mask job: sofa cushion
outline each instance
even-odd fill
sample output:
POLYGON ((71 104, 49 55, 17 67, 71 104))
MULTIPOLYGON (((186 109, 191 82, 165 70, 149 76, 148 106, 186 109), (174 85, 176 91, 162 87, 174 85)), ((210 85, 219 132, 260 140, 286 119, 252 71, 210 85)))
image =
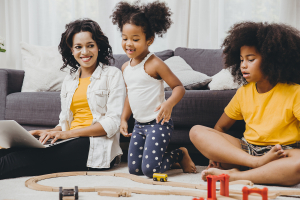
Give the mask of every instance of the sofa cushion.
MULTIPOLYGON (((216 123, 223 113, 225 108, 232 98, 236 92, 236 90, 213 91, 209 90, 187 90, 184 96, 181 100, 173 109, 172 114, 172 118, 174 122, 174 127, 181 126, 191 127, 194 125, 202 125, 210 127, 214 127, 216 123)), ((171 95, 171 91, 166 91, 165 93, 167 99, 171 95)))
MULTIPOLYGON (((186 145, 191 144, 191 142, 189 136, 190 129, 194 126, 180 126, 174 122, 174 131, 171 139, 171 143, 174 144, 186 145)), ((239 120, 234 123, 234 124, 226 133, 234 137, 238 138, 242 138, 245 130, 245 123, 243 120, 239 120)), ((200 124, 194 124, 197 125, 202 125, 200 124)), ((214 126, 210 127, 213 128, 214 126)))
POLYGON ((181 47, 175 49, 174 56, 179 56, 181 57, 195 70, 205 74, 209 76, 213 76, 224 68, 224 65, 222 57, 222 49, 201 49, 181 48, 181 47))
POLYGON ((35 125, 44 126, 54 126, 58 124, 59 120, 59 116, 61 109, 60 97, 59 92, 18 92, 7 95, 6 103, 5 120, 14 120, 21 124, 35 125))
POLYGON ((238 83, 234 82, 234 78, 231 73, 229 69, 222 69, 221 71, 216 74, 212 77, 212 81, 208 84, 208 88, 211 90, 224 90, 237 89, 243 85, 238 83))
POLYGON ((63 63, 61 54, 57 51, 57 46, 39 46, 28 44, 24 42, 21 42, 22 65, 25 71, 25 75, 22 87, 22 92, 32 92, 55 91, 60 91, 61 89, 62 83, 69 70, 65 68, 62 72, 60 69, 62 67, 63 63))
MULTIPOLYGON (((127 55, 125 54, 115 54, 113 55, 115 59, 115 63, 111 63, 111 65, 118 67, 120 70, 122 66, 125 62, 129 61, 129 59, 127 55)), ((165 60, 173 56, 174 56, 174 51, 172 50, 166 50, 159 52, 155 52, 154 54, 164 61, 165 60)))
MULTIPOLYGON (((165 63, 178 78, 181 82, 186 90, 198 90, 207 85, 212 79, 212 78, 200 72, 194 70, 186 63, 184 59, 179 56, 174 56, 164 61, 165 63)), ((164 81, 164 87, 166 91, 170 91, 172 90, 168 84, 164 81)))

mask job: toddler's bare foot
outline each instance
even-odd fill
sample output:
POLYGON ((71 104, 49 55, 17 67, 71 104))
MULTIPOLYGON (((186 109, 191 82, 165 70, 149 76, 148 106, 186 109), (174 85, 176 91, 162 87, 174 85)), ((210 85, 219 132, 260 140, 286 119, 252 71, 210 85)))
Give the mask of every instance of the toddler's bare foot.
POLYGON ((229 180, 229 181, 233 181, 235 180, 234 177, 231 176, 233 172, 239 172, 239 170, 235 168, 228 170, 222 170, 215 168, 209 168, 208 170, 204 170, 201 172, 201 176, 204 181, 207 181, 207 175, 213 175, 228 174, 230 176, 229 180))
POLYGON ((264 165, 274 160, 275 160, 286 157, 286 154, 279 144, 276 144, 269 152, 262 156, 256 157, 253 158, 257 160, 256 161, 252 167, 252 168, 256 168, 264 165))
POLYGON ((183 157, 180 163, 181 168, 182 168, 184 173, 196 173, 196 169, 195 165, 189 155, 188 151, 185 147, 181 147, 178 149, 181 149, 183 153, 183 157))
POLYGON ((171 167, 171 169, 181 169, 181 167, 179 163, 174 163, 171 167))

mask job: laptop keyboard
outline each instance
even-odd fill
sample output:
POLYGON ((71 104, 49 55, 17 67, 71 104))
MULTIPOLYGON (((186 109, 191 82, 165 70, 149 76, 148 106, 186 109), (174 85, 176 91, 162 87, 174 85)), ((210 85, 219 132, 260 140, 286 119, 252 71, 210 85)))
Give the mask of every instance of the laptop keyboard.
MULTIPOLYGON (((49 138, 51 139, 47 140, 45 144, 42 145, 47 145, 51 144, 51 143, 53 139, 49 138)), ((58 139, 55 143, 61 141, 62 141, 62 139, 58 139)), ((38 140, 40 139, 36 137, 37 141, 38 140)))

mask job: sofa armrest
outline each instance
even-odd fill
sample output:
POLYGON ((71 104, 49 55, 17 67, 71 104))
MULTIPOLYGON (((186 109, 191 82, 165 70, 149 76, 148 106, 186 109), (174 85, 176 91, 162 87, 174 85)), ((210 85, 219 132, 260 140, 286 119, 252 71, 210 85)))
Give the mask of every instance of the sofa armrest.
POLYGON ((23 70, 5 69, 0 69, 0 120, 4 120, 5 118, 6 98, 7 95, 16 92, 21 92, 22 84, 23 84, 24 74, 25 73, 23 70))

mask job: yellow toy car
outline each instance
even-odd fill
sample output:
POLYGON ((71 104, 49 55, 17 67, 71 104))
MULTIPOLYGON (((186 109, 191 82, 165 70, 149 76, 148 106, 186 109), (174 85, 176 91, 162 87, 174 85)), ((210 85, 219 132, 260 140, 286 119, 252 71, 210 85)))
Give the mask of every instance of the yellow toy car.
POLYGON ((153 175, 153 179, 154 181, 158 181, 158 180, 162 182, 166 182, 168 178, 168 175, 166 174, 158 173, 154 173, 153 175))

